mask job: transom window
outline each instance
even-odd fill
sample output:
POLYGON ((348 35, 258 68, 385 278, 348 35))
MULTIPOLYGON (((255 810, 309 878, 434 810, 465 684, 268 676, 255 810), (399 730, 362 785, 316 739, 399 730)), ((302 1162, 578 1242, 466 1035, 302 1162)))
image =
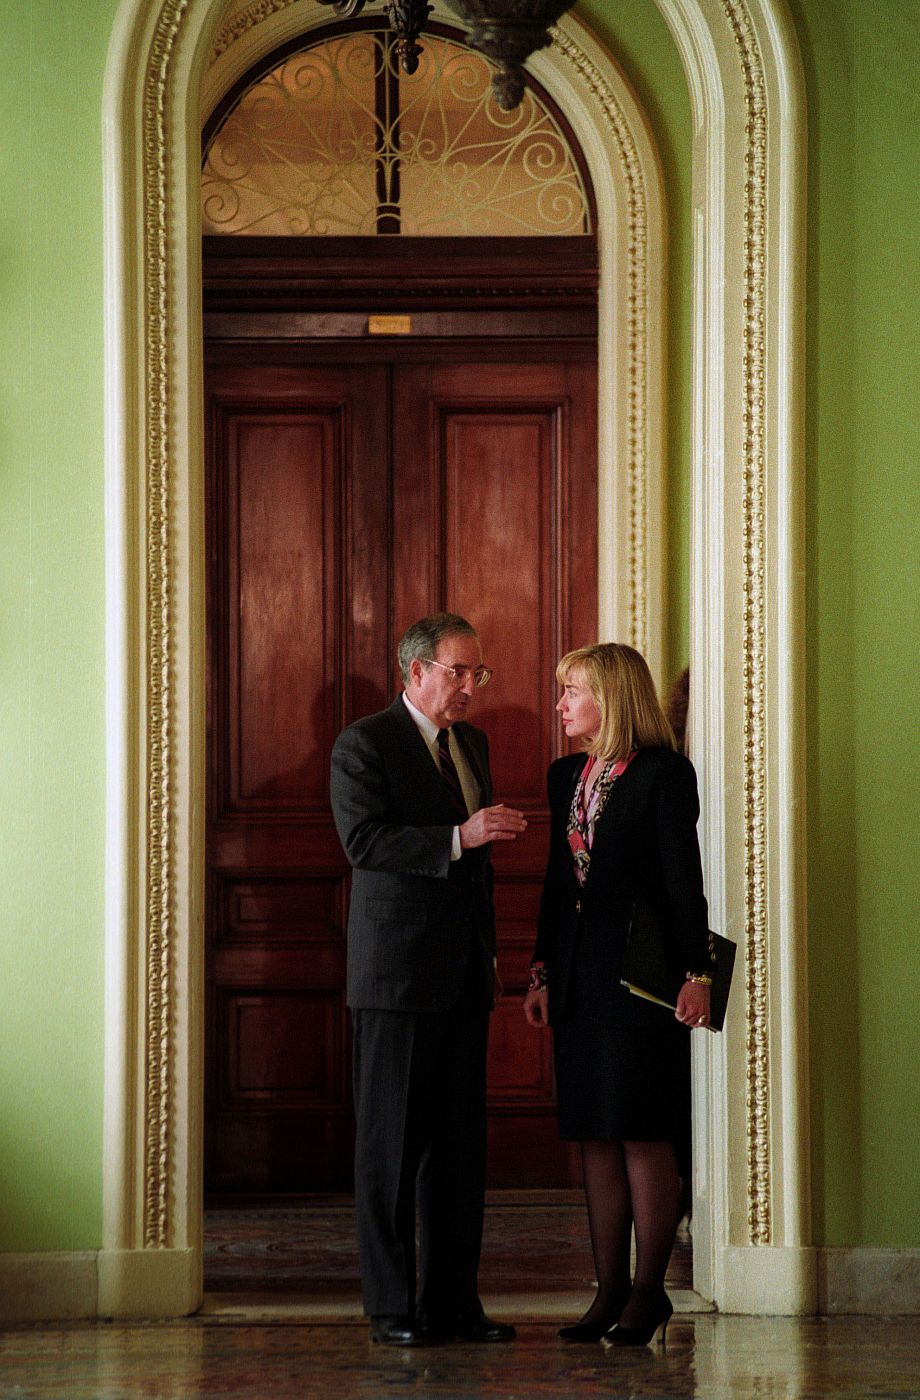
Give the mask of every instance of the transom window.
POLYGON ((427 35, 418 70, 411 76, 400 71, 390 33, 371 28, 316 41, 284 57, 243 91, 207 141, 202 174, 203 227, 206 234, 267 235, 567 235, 591 233, 591 192, 562 123, 545 97, 530 85, 520 106, 510 113, 501 110, 490 93, 491 63, 442 31, 427 35))

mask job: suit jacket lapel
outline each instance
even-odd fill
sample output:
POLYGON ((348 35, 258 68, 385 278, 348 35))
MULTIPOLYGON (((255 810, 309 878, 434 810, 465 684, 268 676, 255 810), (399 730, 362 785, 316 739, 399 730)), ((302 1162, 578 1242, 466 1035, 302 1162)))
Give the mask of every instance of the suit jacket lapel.
POLYGON ((410 761, 420 794, 427 795, 435 813, 433 821, 442 821, 446 824, 456 824, 456 813, 440 774, 418 726, 406 706, 401 693, 390 707, 390 712, 399 727, 401 742, 410 761))

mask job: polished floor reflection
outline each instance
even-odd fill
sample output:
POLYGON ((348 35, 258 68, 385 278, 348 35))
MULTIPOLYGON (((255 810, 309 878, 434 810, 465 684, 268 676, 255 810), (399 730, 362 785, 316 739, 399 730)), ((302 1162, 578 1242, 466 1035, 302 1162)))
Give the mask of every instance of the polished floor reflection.
POLYGON ((457 1345, 404 1351, 370 1346, 363 1324, 248 1324, 196 1318, 182 1323, 64 1325, 0 1332, 0 1396, 39 1397, 43 1400, 186 1400, 218 1396, 238 1400, 409 1400, 473 1400, 477 1397, 529 1400, 544 1396, 661 1400, 665 1397, 701 1397, 705 1400, 870 1400, 920 1396, 920 1319, 758 1319, 680 1314, 671 1324, 666 1349, 643 1348, 635 1354, 559 1344, 548 1320, 536 1324, 521 1315, 517 1342, 498 1346, 457 1345))
POLYGON ((496 1347, 463 1344, 404 1350, 371 1346, 361 1313, 351 1203, 341 1199, 247 1212, 211 1211, 206 1216, 206 1303, 195 1319, 138 1324, 81 1323, 10 1327, 0 1332, 0 1400, 189 1400, 217 1396, 235 1400, 467 1400, 529 1400, 544 1396, 648 1400, 695 1396, 711 1400, 900 1400, 920 1396, 920 1318, 863 1318, 785 1319, 725 1317, 706 1312, 690 1286, 691 1244, 685 1230, 678 1242, 667 1286, 679 1310, 668 1331, 667 1347, 628 1352, 559 1343, 555 1328, 579 1315, 591 1295, 591 1262, 580 1198, 533 1194, 523 1199, 490 1198, 481 1279, 487 1310, 518 1325, 517 1341, 496 1347))

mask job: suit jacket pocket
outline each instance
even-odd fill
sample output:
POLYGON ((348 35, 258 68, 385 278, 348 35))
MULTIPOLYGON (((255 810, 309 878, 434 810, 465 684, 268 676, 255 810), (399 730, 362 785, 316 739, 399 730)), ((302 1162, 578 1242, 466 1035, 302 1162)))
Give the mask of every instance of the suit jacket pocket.
POLYGON ((394 899, 377 896, 367 896, 365 903, 365 913, 368 919, 379 922, 403 925, 422 925, 426 922, 427 912, 425 904, 420 901, 394 899))

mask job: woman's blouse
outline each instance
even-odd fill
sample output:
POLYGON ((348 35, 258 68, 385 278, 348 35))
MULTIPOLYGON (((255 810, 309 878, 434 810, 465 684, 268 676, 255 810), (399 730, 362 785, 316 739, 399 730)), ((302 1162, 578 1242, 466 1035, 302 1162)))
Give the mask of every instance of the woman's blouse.
POLYGON ((567 825, 567 838, 573 857, 575 878, 581 887, 587 879, 596 824, 603 812, 615 781, 625 772, 636 753, 634 749, 626 758, 608 762, 602 770, 586 803, 584 798, 586 780, 594 759, 589 756, 574 792, 567 825))

